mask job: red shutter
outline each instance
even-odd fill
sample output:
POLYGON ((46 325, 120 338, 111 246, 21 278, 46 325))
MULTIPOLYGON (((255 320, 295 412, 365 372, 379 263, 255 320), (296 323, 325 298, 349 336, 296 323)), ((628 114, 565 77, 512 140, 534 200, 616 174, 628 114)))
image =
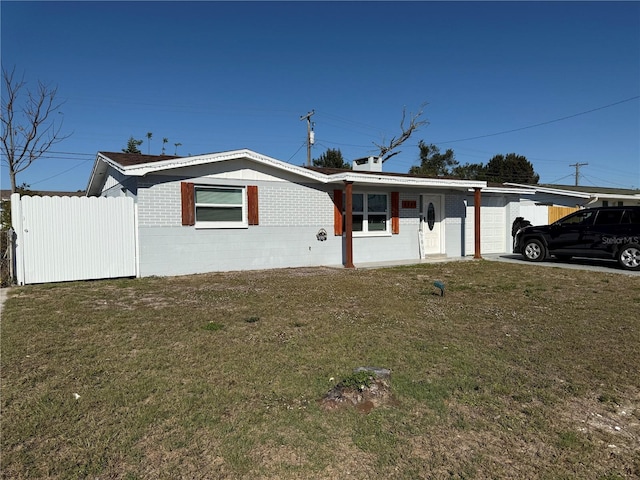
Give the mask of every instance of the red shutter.
POLYGON ((399 192, 391 192, 391 224, 392 234, 399 234, 400 227, 399 216, 399 192))
POLYGON ((258 197, 258 186, 247 186, 247 200, 248 222, 249 225, 259 225, 259 220, 258 197))
POLYGON ((333 190, 334 212, 334 235, 341 236, 343 232, 343 216, 342 212, 343 208, 343 194, 342 190, 333 190))
POLYGON ((181 197, 182 219, 182 225, 187 226, 195 225, 195 208, 194 185, 193 183, 185 182, 181 182, 181 197))

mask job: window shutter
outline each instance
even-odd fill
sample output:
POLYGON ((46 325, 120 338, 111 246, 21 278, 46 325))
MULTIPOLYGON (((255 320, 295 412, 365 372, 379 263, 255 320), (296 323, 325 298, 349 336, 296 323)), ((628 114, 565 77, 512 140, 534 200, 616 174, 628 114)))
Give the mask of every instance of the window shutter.
POLYGON ((400 227, 399 214, 399 192, 391 192, 391 226, 392 234, 399 234, 400 227))
POLYGON ((259 225, 259 220, 258 197, 258 186, 247 186, 247 201, 248 223, 250 225, 259 225))
POLYGON ((342 190, 333 190, 334 212, 334 235, 341 236, 343 232, 343 216, 342 212, 343 208, 343 194, 342 190))
POLYGON ((195 225, 195 208, 194 187, 194 183, 185 182, 181 182, 181 197, 182 219, 182 226, 190 226, 195 225))

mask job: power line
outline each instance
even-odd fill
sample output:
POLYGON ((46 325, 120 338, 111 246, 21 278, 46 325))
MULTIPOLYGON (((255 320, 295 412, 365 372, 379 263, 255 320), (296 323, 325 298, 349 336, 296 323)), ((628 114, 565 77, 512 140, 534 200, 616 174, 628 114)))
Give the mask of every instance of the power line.
POLYGON ((548 183, 551 184, 555 184, 560 181, 566 178, 573 176, 573 174, 569 174, 569 175, 564 176, 550 182, 548 183))
POLYGON ((30 182, 30 185, 33 185, 44 182, 57 177, 66 173, 72 170, 81 166, 85 163, 91 161, 89 160, 85 160, 80 164, 74 165, 74 166, 57 174, 51 176, 37 181, 35 182, 30 182))
POLYGON ((300 146, 289 159, 287 162, 287 163, 291 161, 296 154, 302 149, 302 147, 306 145, 306 141, 300 145, 300 146))
POLYGON ((592 182, 591 178, 598 180, 600 182, 604 182, 605 184, 607 183, 616 186, 628 189, 633 189, 633 186, 630 187, 629 184, 622 184, 599 178, 594 176, 591 177, 584 175, 581 176, 591 182, 593 186, 603 186, 602 183, 598 185, 592 182))
POLYGON ((543 122, 536 124, 509 130, 494 133, 454 140, 434 142, 436 144, 442 144, 459 142, 484 138, 511 133, 523 130, 537 127, 565 120, 590 113, 615 106, 624 103, 632 101, 640 98, 640 95, 599 107, 586 111, 570 115, 556 119, 543 122))

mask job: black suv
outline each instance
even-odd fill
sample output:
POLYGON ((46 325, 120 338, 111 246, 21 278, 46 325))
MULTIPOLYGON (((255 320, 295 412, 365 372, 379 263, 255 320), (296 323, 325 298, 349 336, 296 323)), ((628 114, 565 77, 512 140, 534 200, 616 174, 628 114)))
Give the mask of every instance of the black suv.
POLYGON ((628 207, 600 207, 579 210, 547 226, 527 226, 517 229, 514 236, 514 252, 522 254, 526 261, 542 261, 550 254, 561 260, 567 260, 573 257, 616 259, 623 268, 636 271, 640 270, 640 206, 630 206, 628 207))

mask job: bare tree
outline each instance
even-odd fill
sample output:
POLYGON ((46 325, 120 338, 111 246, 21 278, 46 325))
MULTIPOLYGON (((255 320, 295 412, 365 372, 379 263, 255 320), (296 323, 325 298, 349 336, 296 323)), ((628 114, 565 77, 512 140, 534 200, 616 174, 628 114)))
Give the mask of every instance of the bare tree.
POLYGON ((15 66, 10 72, 2 68, 2 78, 3 88, 1 117, 2 127, 1 145, 3 157, 1 162, 8 166, 11 184, 12 194, 17 191, 16 175, 26 169, 36 160, 48 151, 53 145, 62 141, 71 135, 61 135, 62 119, 58 124, 52 114, 56 113, 63 103, 56 100, 57 87, 51 87, 39 81, 35 91, 27 90, 24 78, 18 80, 14 78, 15 66))
POLYGON ((428 121, 420 119, 423 113, 426 103, 425 103, 420 106, 419 111, 415 114, 410 114, 410 119, 408 127, 405 129, 406 112, 406 108, 403 108, 402 118, 400 123, 401 133, 400 137, 393 137, 388 145, 384 144, 380 145, 373 142, 375 146, 379 148, 379 156, 384 164, 389 158, 390 158, 402 152, 399 151, 393 151, 411 137, 410 136, 420 127, 429 123, 428 121))

